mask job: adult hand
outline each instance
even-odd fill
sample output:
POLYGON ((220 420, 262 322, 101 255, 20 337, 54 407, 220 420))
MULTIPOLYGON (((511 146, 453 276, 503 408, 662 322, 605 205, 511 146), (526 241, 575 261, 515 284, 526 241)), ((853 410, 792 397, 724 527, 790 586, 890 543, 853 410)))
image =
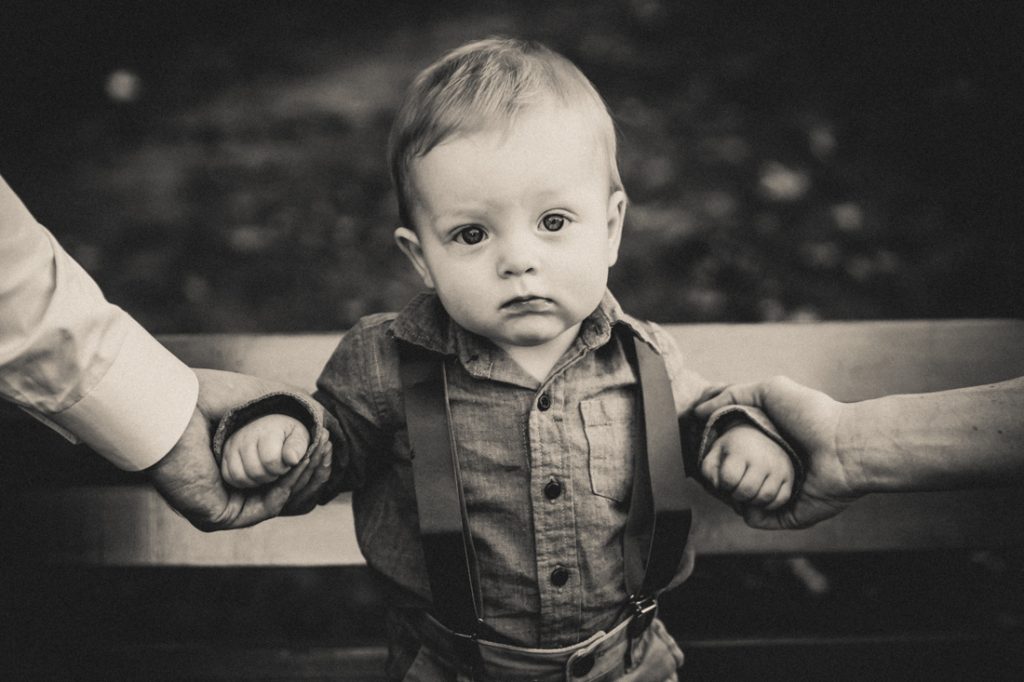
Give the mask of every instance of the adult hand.
POLYGON ((316 505, 318 492, 330 475, 331 449, 325 429, 318 433, 308 455, 286 475, 266 487, 242 491, 225 486, 211 447, 212 431, 222 416, 240 404, 273 391, 293 388, 247 375, 223 371, 196 369, 199 380, 199 401, 189 424, 176 445, 164 458, 147 470, 154 485, 169 504, 199 529, 209 531, 245 527, 282 514, 304 513, 316 505))
POLYGON ((755 528, 776 529, 804 528, 836 515, 859 496, 850 486, 850 473, 836 442, 843 405, 825 394, 797 383, 786 377, 776 377, 763 382, 729 386, 695 407, 695 415, 705 420, 717 409, 732 404, 753 406, 762 409, 791 445, 805 460, 806 477, 801 488, 786 506, 772 511, 747 506, 743 511, 747 524, 755 528))

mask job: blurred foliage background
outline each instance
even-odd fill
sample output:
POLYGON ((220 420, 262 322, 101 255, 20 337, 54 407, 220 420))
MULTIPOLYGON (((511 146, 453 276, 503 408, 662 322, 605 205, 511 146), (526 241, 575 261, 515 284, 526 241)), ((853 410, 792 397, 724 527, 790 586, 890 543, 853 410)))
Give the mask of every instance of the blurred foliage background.
POLYGON ((772 3, 772 7, 711 0, 637 0, 518 2, 128 2, 65 3, 7 0, 0 23, 0 172, 113 299, 155 332, 338 330, 366 313, 400 308, 420 285, 390 240, 398 219, 384 161, 386 135, 398 100, 414 74, 446 50, 469 39, 500 34, 540 39, 575 61, 604 94, 621 130, 621 167, 631 201, 621 262, 613 271, 611 288, 633 314, 667 322, 1021 316, 1023 287, 1020 139, 1023 11, 1019 3, 878 3, 772 3))

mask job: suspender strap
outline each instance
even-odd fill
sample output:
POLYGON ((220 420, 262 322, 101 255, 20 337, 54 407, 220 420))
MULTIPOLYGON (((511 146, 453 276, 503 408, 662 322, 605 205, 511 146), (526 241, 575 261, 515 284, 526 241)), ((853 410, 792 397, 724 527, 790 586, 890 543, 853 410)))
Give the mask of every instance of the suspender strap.
POLYGON ((626 586, 635 604, 651 598, 670 583, 681 564, 692 518, 686 499, 687 488, 679 428, 671 387, 664 362, 646 343, 635 341, 632 334, 622 334, 623 347, 637 369, 641 392, 646 450, 634 458, 634 475, 630 508, 625 528, 624 545, 626 586))
POLYGON ((471 638, 476 636, 480 621, 478 607, 479 582, 453 435, 451 431, 444 357, 399 341, 400 373, 405 403, 406 419, 412 455, 412 466, 420 530, 435 615, 444 624, 456 632, 471 638))

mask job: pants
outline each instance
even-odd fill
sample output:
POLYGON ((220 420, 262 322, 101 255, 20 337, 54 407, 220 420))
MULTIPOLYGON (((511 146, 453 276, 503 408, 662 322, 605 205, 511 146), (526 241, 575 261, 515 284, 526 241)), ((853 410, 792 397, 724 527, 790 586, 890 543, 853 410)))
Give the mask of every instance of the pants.
POLYGON ((684 655, 658 618, 654 618, 646 629, 631 642, 627 632, 629 619, 607 632, 599 632, 584 642, 560 649, 532 649, 478 640, 479 664, 473 667, 454 649, 452 633, 426 614, 414 626, 422 644, 419 652, 402 679, 406 682, 526 682, 610 682, 615 679, 630 682, 674 682, 678 680, 677 670, 683 665, 684 655))

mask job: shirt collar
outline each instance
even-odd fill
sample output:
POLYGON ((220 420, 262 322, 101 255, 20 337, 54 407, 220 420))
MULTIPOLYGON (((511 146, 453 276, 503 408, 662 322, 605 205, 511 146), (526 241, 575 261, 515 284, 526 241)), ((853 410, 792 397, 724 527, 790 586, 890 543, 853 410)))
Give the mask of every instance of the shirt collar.
MULTIPOLYGON (((459 357, 465 366, 477 364, 491 357, 496 348, 492 342, 465 330, 452 320, 445 310, 436 294, 432 291, 421 293, 414 297, 396 317, 391 327, 391 334, 396 338, 440 354, 459 357)), ((653 348, 657 353, 662 354, 662 349, 647 327, 631 316, 625 313, 610 291, 606 290, 602 299, 595 311, 584 320, 580 328, 579 341, 589 350, 594 350, 606 344, 611 338, 613 330, 618 327, 626 330, 653 348)))

